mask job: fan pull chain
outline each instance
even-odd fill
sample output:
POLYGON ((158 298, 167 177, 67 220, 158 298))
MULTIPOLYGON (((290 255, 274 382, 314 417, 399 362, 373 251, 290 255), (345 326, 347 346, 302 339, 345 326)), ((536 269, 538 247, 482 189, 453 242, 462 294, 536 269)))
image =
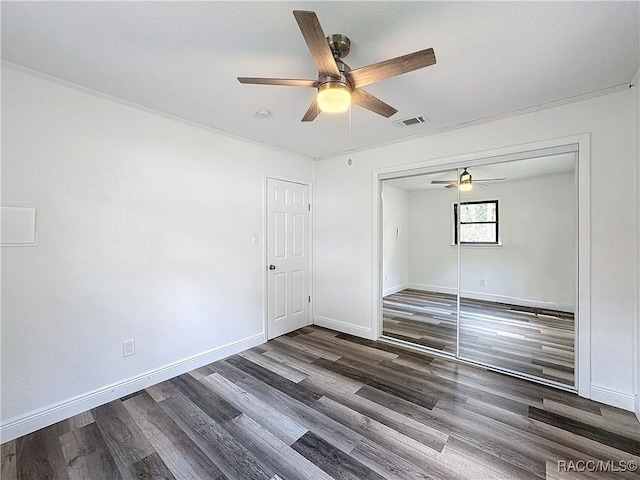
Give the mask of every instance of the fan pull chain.
POLYGON ((349 122, 348 129, 348 141, 349 151, 353 150, 352 143, 352 105, 350 102, 349 106, 349 110, 348 121, 349 122))
POLYGON ((320 157, 320 140, 319 136, 320 132, 319 125, 320 117, 319 112, 319 108, 316 104, 316 117, 315 121, 316 125, 316 157, 320 157))

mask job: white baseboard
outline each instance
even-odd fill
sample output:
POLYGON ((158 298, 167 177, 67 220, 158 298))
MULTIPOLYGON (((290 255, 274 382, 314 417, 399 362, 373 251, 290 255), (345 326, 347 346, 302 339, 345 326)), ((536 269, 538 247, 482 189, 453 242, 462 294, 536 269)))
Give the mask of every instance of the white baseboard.
POLYGON ((384 289, 383 294, 383 296, 387 296, 398 292, 403 290, 407 288, 409 286, 406 284, 400 284, 402 285, 398 285, 384 289))
POLYGON ((83 412, 182 374, 264 343, 265 339, 264 332, 256 335, 231 343, 145 373, 53 405, 32 411, 20 416, 9 419, 0 426, 0 442, 3 443, 35 431, 83 412))
POLYGON ((591 384, 591 399, 605 404, 623 409, 634 413, 635 401, 634 395, 611 390, 603 387, 598 386, 591 384))
MULTIPOLYGON (((570 304, 542 301, 521 298, 489 293, 480 292, 462 291, 462 296, 467 298, 484 301, 531 307, 536 307, 543 308, 565 312, 574 312, 575 306, 570 304)), ((417 289, 419 290, 456 295, 457 292, 455 288, 413 283, 409 283, 407 288, 417 289)))
POLYGON ((457 289, 454 287, 446 287, 426 284, 414 283, 408 283, 407 288, 415 289, 424 291, 428 291, 438 293, 450 294, 455 295, 457 294, 457 289))
POLYGON ((319 316, 314 316, 314 324, 320 326, 340 332, 372 340, 375 340, 373 330, 369 328, 351 324, 342 321, 319 316))

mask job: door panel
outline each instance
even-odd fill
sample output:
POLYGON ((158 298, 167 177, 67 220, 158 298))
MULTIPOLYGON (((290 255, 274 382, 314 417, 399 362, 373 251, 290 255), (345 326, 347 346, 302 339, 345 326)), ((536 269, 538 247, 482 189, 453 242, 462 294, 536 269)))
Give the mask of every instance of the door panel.
POLYGON ((306 300, 304 297, 303 287, 305 284, 304 279, 304 275, 307 273, 302 270, 296 270, 292 272, 292 313, 297 314, 302 313, 306 304, 308 304, 308 297, 306 300))
POLYGON ((274 303, 273 320, 278 321, 286 317, 287 313, 287 280, 285 272, 273 273, 273 297, 274 303))
POLYGON ((308 220, 305 215, 297 214, 292 215, 293 224, 293 228, 292 255, 296 257, 303 257, 305 253, 305 225, 308 220))
POLYGON ((308 245, 309 241, 309 186, 270 178, 267 181, 267 242, 268 308, 267 335, 270 339, 297 329, 309 324, 309 282, 310 262, 308 245))
POLYGON ((287 214, 283 212, 275 212, 273 215, 273 220, 272 225, 274 230, 273 235, 273 244, 274 250, 273 255, 274 259, 282 259, 286 258, 287 246, 287 214))

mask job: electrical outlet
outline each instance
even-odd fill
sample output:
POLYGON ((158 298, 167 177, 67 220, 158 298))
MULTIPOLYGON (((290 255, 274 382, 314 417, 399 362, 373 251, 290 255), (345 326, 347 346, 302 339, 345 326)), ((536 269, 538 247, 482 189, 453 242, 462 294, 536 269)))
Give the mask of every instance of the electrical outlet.
POLYGON ((484 278, 480 278, 479 283, 480 281, 480 286, 485 286, 485 280, 484 278))
POLYGON ((132 340, 127 340, 123 342, 123 357, 125 357, 130 356, 135 354, 135 340, 131 339, 132 340))

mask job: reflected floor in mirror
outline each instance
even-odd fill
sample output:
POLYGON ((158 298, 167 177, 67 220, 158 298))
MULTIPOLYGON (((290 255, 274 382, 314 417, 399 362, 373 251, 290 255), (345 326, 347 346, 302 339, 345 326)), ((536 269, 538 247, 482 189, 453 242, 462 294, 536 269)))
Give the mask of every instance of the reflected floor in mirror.
MULTIPOLYGON (((574 386, 574 317, 572 313, 461 298, 461 314, 460 357, 465 359, 538 377, 567 385, 574 386)), ((406 289, 383 298, 383 334, 388 337, 435 349, 456 356, 456 315, 457 303, 455 295, 406 289)))

